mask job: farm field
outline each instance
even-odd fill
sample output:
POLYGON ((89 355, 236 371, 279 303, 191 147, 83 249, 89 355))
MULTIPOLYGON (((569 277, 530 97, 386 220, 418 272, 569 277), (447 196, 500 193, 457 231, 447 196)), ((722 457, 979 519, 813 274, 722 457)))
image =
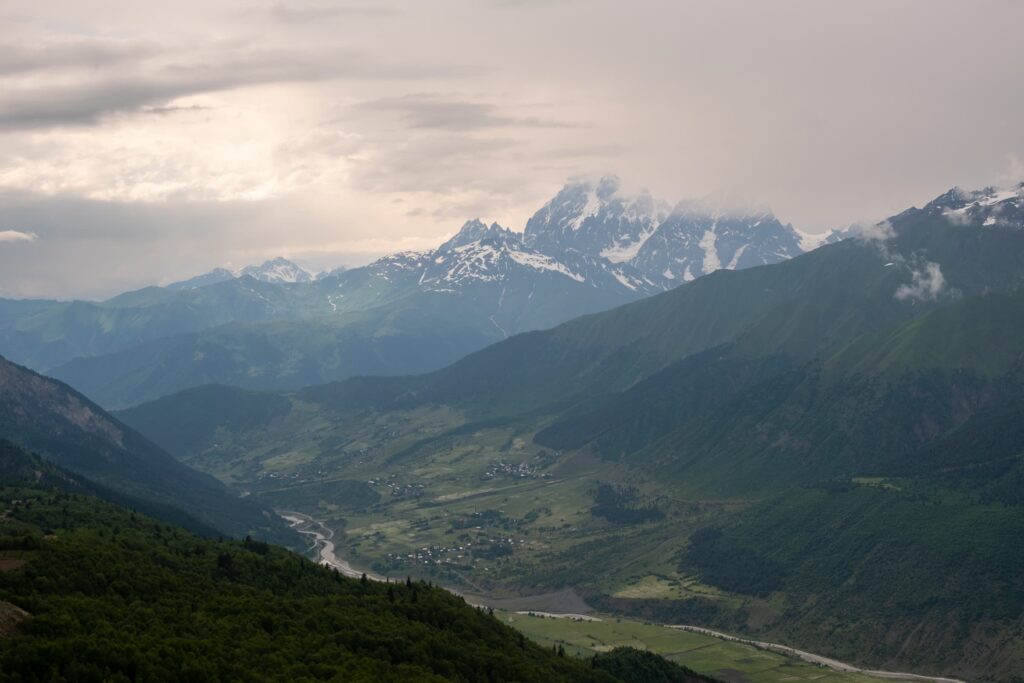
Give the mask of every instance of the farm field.
POLYGON ((499 612, 501 620, 516 628, 538 643, 548 646, 563 645, 568 653, 582 655, 609 650, 619 646, 629 646, 652 651, 698 672, 736 683, 772 683, 786 681, 814 681, 820 683, 866 683, 887 680, 860 673, 841 672, 747 645, 724 641, 714 637, 632 620, 611 617, 598 621, 587 621, 504 612, 499 612))

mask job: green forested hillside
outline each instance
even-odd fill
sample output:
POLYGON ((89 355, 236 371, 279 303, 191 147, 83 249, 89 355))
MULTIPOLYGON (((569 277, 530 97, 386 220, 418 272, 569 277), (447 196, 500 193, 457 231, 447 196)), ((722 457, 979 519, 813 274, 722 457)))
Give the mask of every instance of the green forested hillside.
POLYGON ((380 584, 348 579, 293 554, 263 543, 206 540, 86 496, 58 491, 7 487, 0 492, 5 517, 0 533, 0 552, 25 564, 0 574, 0 598, 25 610, 31 616, 0 642, 0 680, 110 680, 193 681, 237 680, 442 681, 632 681, 539 647, 483 611, 466 605, 461 598, 419 582, 380 584))
POLYGON ((969 419, 1017 402, 1024 392, 1024 290, 1008 290, 963 299, 883 332, 864 335, 825 359, 794 367, 774 356, 757 359, 746 358, 729 345, 675 364, 593 410, 559 420, 537 435, 540 443, 557 448, 589 448, 602 455, 660 471, 720 493, 762 491, 839 476, 888 476, 930 468, 932 442, 969 419), (720 477, 722 464, 728 462, 729 477, 720 477))
POLYGON ((40 487, 91 496, 133 509, 208 537, 214 537, 221 533, 213 527, 204 523, 181 508, 142 498, 138 498, 99 484, 61 468, 7 440, 0 438, 0 481, 13 485, 40 487))
POLYGON ((896 478, 883 480, 831 481, 778 495, 694 537, 680 559, 682 569, 696 574, 705 582, 742 595, 784 595, 784 611, 773 636, 842 658, 921 670, 942 670, 973 679, 986 674, 996 680, 1011 680, 1024 669, 1024 619, 1020 608, 1024 603, 1024 543, 1024 507, 982 499, 933 479, 896 478))
POLYGON ((712 680, 689 669, 650 652, 629 647, 617 647, 610 651, 597 654, 593 658, 593 667, 615 675, 625 683, 699 683, 712 680))
POLYGON ((940 369, 950 371, 968 371, 989 377, 997 377, 1024 361, 1024 291, 1019 288, 987 292, 980 296, 968 297, 896 327, 860 337, 830 357, 824 365, 833 374, 861 374, 893 376, 908 372, 940 369))

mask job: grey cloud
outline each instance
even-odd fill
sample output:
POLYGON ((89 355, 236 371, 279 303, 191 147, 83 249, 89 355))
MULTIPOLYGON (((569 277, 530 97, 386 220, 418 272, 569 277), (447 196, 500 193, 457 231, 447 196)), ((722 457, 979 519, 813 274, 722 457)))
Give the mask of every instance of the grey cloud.
POLYGON ((50 40, 41 43, 23 44, 8 43, 0 45, 0 75, 8 76, 54 69, 97 69, 132 63, 159 54, 162 48, 153 42, 96 39, 92 38, 74 38, 61 41, 50 40))
POLYGON ((213 109, 213 107, 197 105, 190 105, 188 106, 147 106, 140 109, 141 113, 157 115, 167 115, 184 112, 208 111, 213 109))
POLYGON ((16 225, 21 233, 39 235, 31 244, 31 255, 24 247, 29 243, 0 244, 0 296, 46 296, 100 298, 154 283, 157 279, 202 272, 227 261, 231 250, 250 243, 271 244, 289 215, 295 215, 294 209, 272 202, 113 203, 8 191, 0 193, 0 225, 16 225))
POLYGON ((947 294, 955 296, 959 290, 950 289, 938 263, 925 259, 923 253, 914 253, 908 258, 897 252, 891 251, 888 243, 896 236, 890 221, 883 221, 877 224, 856 226, 857 234, 852 238, 867 243, 876 248, 889 265, 896 265, 910 272, 911 282, 899 286, 893 294, 895 299, 903 301, 934 301, 947 294))
POLYGON ((168 101, 181 97, 254 85, 289 82, 312 82, 332 79, 413 80, 467 72, 467 67, 438 65, 389 63, 375 61, 361 54, 335 50, 327 53, 301 52, 286 50, 248 50, 243 47, 224 46, 221 51, 201 62, 164 65, 128 75, 85 78, 76 83, 17 89, 11 87, 0 102, 0 129, 34 129, 65 125, 92 125, 113 113, 146 110, 161 112, 168 101))
POLYGON ((77 125, 94 124, 105 116, 117 111, 136 109, 170 100, 176 97, 227 87, 226 80, 198 82, 192 81, 168 81, 162 82, 140 79, 125 79, 57 89, 45 88, 8 94, 0 105, 0 129, 22 129, 43 128, 61 125, 77 125))
POLYGON ((31 242, 37 240, 37 235, 34 233, 8 229, 6 230, 0 230, 0 243, 9 242, 31 242))
POLYGON ((423 129, 440 129, 454 131, 471 131, 492 128, 522 127, 529 128, 576 128, 578 124, 529 116, 512 116, 501 113, 498 107, 492 104, 431 94, 413 94, 399 97, 383 98, 358 104, 356 108, 366 111, 387 112, 397 114, 409 127, 423 129))
POLYGON ((894 297, 899 300, 935 301, 947 290, 947 285, 939 264, 931 261, 921 264, 920 268, 915 268, 912 272, 912 283, 901 285, 895 292, 894 297))
POLYGON ((484 138, 462 135, 437 135, 413 139, 379 150, 372 164, 357 165, 354 170, 354 181, 361 189, 388 192, 428 192, 447 194, 473 187, 494 186, 493 180, 482 173, 467 173, 473 169, 485 169, 510 156, 515 149, 523 145, 522 140, 511 138, 484 138))

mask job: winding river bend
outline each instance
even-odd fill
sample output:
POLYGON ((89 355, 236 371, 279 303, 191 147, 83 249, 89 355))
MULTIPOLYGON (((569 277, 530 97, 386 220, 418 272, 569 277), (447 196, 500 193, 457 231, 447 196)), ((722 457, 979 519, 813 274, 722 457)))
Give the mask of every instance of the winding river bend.
POLYGON ((316 560, 319 564, 336 569, 345 576, 352 578, 360 578, 365 574, 368 579, 376 581, 386 581, 384 577, 369 571, 363 572, 352 567, 350 563, 338 557, 335 552, 336 547, 333 541, 334 531, 326 526, 321 522, 305 514, 293 511, 280 511, 280 516, 289 522, 296 531, 312 538, 316 554, 316 560))

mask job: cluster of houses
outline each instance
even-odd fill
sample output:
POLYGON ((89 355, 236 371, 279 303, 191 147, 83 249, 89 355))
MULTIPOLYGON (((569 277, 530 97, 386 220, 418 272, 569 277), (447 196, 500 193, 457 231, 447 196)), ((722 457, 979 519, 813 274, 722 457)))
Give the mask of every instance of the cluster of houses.
POLYGON ((407 553, 388 553, 385 557, 385 566, 390 569, 395 569, 417 565, 424 567, 437 566, 449 566, 455 568, 469 568, 482 559, 492 559, 496 557, 510 555, 515 547, 526 543, 525 539, 499 536, 491 537, 480 536, 475 544, 469 540, 458 545, 448 546, 437 545, 425 546, 407 553))
POLYGON ((496 461, 491 464, 489 468, 481 477, 482 480, 489 480, 501 477, 526 478, 550 478, 551 474, 539 472, 538 468, 525 461, 515 464, 502 461, 496 461))

